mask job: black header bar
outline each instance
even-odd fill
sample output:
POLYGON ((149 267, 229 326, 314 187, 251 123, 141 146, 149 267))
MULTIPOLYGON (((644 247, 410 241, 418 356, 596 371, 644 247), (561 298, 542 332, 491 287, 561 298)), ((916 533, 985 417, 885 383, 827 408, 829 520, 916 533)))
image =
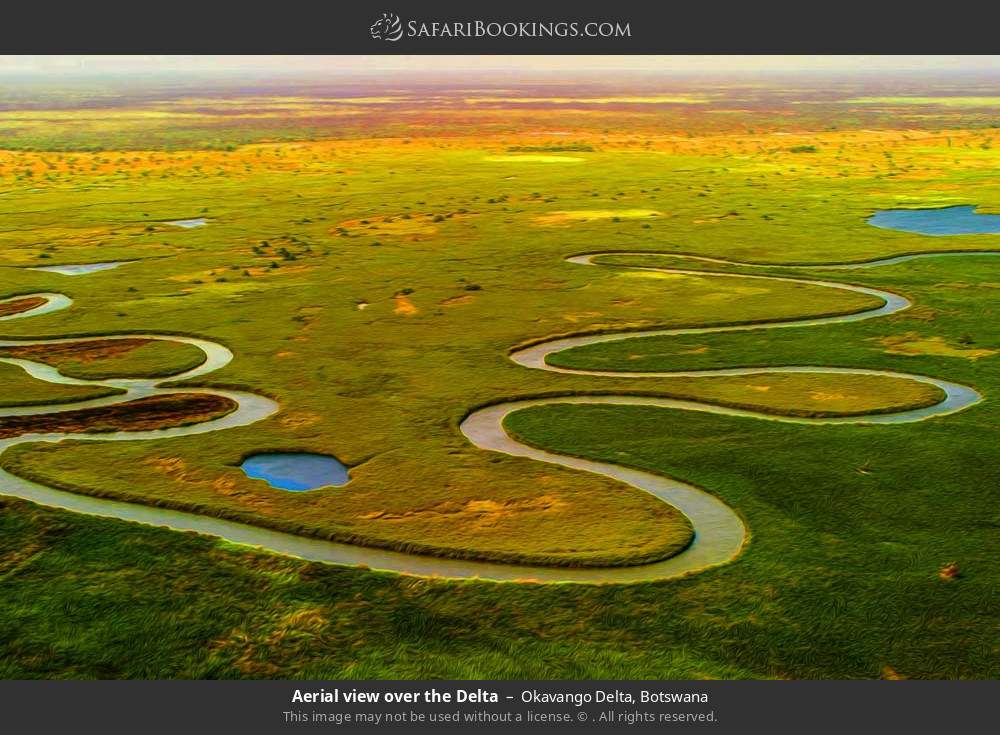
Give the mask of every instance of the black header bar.
POLYGON ((607 0, 600 2, 528 2, 518 0, 490 3, 449 0, 390 0, 349 4, 333 0, 294 0, 278 3, 84 3, 8 2, 0 22, 0 54, 698 54, 989 54, 997 52, 997 7, 984 2, 965 6, 952 1, 932 12, 915 3, 778 3, 703 1, 607 0))
POLYGON ((1000 682, 705 681, 701 682, 572 681, 472 682, 435 681, 243 682, 168 681, 54 682, 5 682, 0 690, 5 726, 10 733, 94 731, 109 734, 237 733, 243 735, 322 732, 343 734, 496 733, 570 733, 574 735, 629 733, 711 732, 715 735, 865 733, 982 733, 995 731, 995 704, 1000 682))

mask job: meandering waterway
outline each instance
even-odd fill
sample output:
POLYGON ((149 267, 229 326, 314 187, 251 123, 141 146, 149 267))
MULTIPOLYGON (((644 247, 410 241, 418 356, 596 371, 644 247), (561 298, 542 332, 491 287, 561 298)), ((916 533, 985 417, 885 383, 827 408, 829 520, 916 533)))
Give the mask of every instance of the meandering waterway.
MULTIPOLYGON (((676 507, 690 519, 696 534, 687 549, 664 561, 629 567, 597 568, 540 567, 443 558, 389 551, 299 536, 197 514, 65 492, 0 470, 0 492, 68 510, 219 536, 238 543, 312 560, 368 567, 413 575, 549 582, 616 583, 663 579, 694 573, 735 559, 745 544, 749 532, 738 514, 708 489, 628 467, 549 452, 517 441, 504 428, 504 418, 519 410, 555 404, 600 404, 646 406, 802 424, 893 424, 925 420, 963 410, 983 399, 974 389, 940 378, 889 371, 804 365, 646 373, 566 369, 549 365, 546 358, 556 352, 583 345, 658 335, 682 335, 804 327, 844 323, 890 315, 911 307, 911 302, 900 294, 830 280, 757 274, 712 272, 653 265, 633 267, 712 278, 746 278, 796 282, 866 294, 882 301, 880 306, 852 314, 726 326, 647 330, 554 339, 512 352, 510 358, 521 367, 560 373, 637 379, 798 372, 883 375, 931 384, 942 390, 945 398, 933 406, 897 412, 845 417, 813 418, 782 416, 695 401, 630 395, 525 398, 474 409, 461 424, 461 432, 478 448, 527 458, 615 478, 676 507)), ((146 379, 81 380, 63 376, 53 367, 28 360, 1 357, 0 361, 18 365, 35 378, 54 383, 119 387, 125 393, 73 403, 0 409, 0 416, 25 416, 116 404, 148 396, 169 393, 204 393, 224 396, 236 402, 238 409, 222 417, 199 424, 147 431, 123 431, 89 434, 30 434, 0 441, 0 454, 16 444, 65 440, 124 441, 190 436, 251 424, 277 413, 279 405, 266 397, 243 391, 180 387, 177 381, 203 376, 228 364, 235 357, 226 347, 201 338, 159 334, 130 334, 34 340, 0 340, 0 346, 37 345, 139 338, 181 342, 200 348, 206 359, 196 367, 168 378, 146 379)), ((0 317, 0 321, 36 317, 72 306, 72 299, 59 293, 38 293, 9 298, 0 302, 41 297, 45 302, 23 312, 0 317)), ((960 253, 916 253, 862 263, 810 266, 821 269, 877 267, 925 257, 955 256, 960 253)), ((597 267, 601 252, 568 257, 572 264, 597 267)), ((703 257, 663 254, 667 257, 748 267, 759 266, 703 257)), ((632 255, 656 256, 647 252, 632 255)))

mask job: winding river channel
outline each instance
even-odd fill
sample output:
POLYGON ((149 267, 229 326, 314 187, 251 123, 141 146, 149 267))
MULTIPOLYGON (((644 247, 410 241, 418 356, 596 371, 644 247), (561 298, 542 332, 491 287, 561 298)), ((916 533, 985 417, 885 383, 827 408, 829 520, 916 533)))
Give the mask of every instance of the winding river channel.
MULTIPOLYGON (((802 365, 758 368, 738 368, 672 372, 620 372, 575 370, 550 366, 545 358, 559 351, 584 345, 659 335, 684 335, 789 328, 852 322, 896 313, 912 306, 905 297, 890 292, 833 281, 770 275, 693 270, 664 266, 628 266, 634 268, 705 277, 756 279, 807 284, 855 292, 879 298, 880 307, 846 315, 727 326, 645 330, 554 339, 512 352, 509 358, 522 367, 560 373, 640 379, 800 372, 881 375, 923 382, 943 390, 944 398, 933 406, 891 413, 825 418, 788 417, 686 400, 629 395, 576 396, 520 399, 473 410, 461 423, 461 431, 476 447, 611 477, 650 494, 682 511, 695 529, 693 541, 683 552, 663 561, 629 567, 589 568, 541 567, 442 558, 383 550, 293 535, 246 524, 191 513, 76 494, 25 479, 0 469, 0 493, 71 511, 207 534, 277 553, 336 564, 359 565, 406 574, 462 579, 527 580, 551 583, 622 583, 673 578, 728 562, 738 556, 748 537, 748 530, 736 512, 710 492, 678 480, 614 464, 561 455, 523 444, 508 435, 502 423, 511 413, 531 407, 560 404, 599 404, 647 406, 803 424, 887 424, 919 421, 960 411, 982 400, 982 396, 970 387, 927 376, 887 371, 802 365)), ((237 410, 219 418, 198 424, 155 430, 78 434, 27 434, 0 441, 0 454, 15 445, 32 442, 146 440, 190 436, 252 424, 276 413, 280 406, 270 399, 249 392, 178 386, 178 381, 204 376, 229 364, 234 356, 228 348, 205 339, 164 334, 126 334, 71 338, 0 340, 0 347, 38 345, 141 338, 185 343, 201 349, 206 359, 196 367, 168 378, 83 380, 66 377, 50 366, 26 359, 0 358, 0 362, 17 365, 34 378, 56 384, 118 387, 124 393, 68 404, 0 408, 0 416, 29 416, 117 404, 149 396, 176 393, 199 393, 223 396, 237 403, 237 410)), ((35 317, 72 306, 72 299, 60 293, 36 293, 0 300, 0 304, 31 298, 45 300, 33 308, 1 317, 0 321, 35 317)), ((853 269, 895 264, 917 258, 965 255, 997 255, 997 251, 971 251, 960 253, 921 253, 859 263, 807 267, 823 269, 853 269)), ((669 258, 755 268, 763 266, 703 257, 670 254, 669 258)), ((570 264, 594 266, 601 252, 568 257, 570 264)), ((658 255, 615 252, 602 255, 658 255)))

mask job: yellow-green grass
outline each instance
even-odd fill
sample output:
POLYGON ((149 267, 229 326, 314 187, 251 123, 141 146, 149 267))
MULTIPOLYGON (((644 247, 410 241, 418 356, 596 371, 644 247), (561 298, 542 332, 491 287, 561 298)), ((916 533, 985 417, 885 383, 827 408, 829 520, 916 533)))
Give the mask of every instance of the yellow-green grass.
MULTIPOLYGON (((564 678, 585 679, 996 678, 1000 673, 990 644, 1000 633, 992 607, 993 535, 955 496, 951 464, 924 460, 906 435, 893 445, 867 446, 866 459, 883 449, 910 449, 898 462, 875 461, 858 471, 830 465, 830 447, 785 436, 758 443, 756 452, 738 450, 744 473, 758 476, 752 485, 732 477, 725 490, 749 512, 759 532, 740 563, 680 581, 619 586, 452 583, 326 565, 266 554, 201 536, 73 514, 0 498, 0 678, 298 678, 310 680, 449 677, 501 679, 564 678), (957 560, 963 573, 958 580, 940 580, 936 570, 947 560, 957 560), (814 452, 788 482, 782 461, 814 452), (906 490, 892 487, 900 464, 912 467, 906 490)), ((699 451, 695 433, 682 443, 657 431, 642 452, 621 443, 606 448, 628 462, 647 461, 657 442, 671 442, 680 456, 699 451)), ((727 425, 724 437, 754 446, 755 431, 732 433, 727 425)), ((720 434, 711 416, 698 433, 720 434)), ((676 430, 654 418, 647 428, 676 430)), ((872 443, 863 437, 849 451, 872 443)), ((973 451, 988 446, 973 438, 973 451)), ((984 501, 982 486, 971 496, 984 501)))
POLYGON ((492 155, 484 157, 483 160, 488 162, 503 163, 580 163, 587 161, 582 157, 559 155, 529 154, 512 154, 510 155, 492 155))
MULTIPOLYGON (((708 377, 693 381, 691 388, 680 387, 679 393, 698 398, 709 403, 782 415, 810 417, 826 417, 886 413, 934 405, 944 399, 945 393, 935 386, 915 381, 885 376, 838 374, 763 374, 738 377, 708 377)), ((657 387, 670 393, 670 383, 666 382, 657 387)))
POLYGON ((75 401, 86 400, 124 392, 120 389, 108 387, 53 384, 33 378, 24 372, 20 367, 5 363, 0 363, 0 406, 22 406, 55 403, 70 403, 75 401))
MULTIPOLYGON (((846 313, 876 307, 878 299, 815 286, 586 267, 563 262, 568 254, 609 248, 671 250, 753 261, 857 260, 923 247, 954 249, 965 242, 951 237, 915 244, 913 236, 868 227, 863 217, 901 194, 925 191, 922 180, 875 185, 868 168, 851 177, 818 177, 777 164, 726 158, 590 153, 586 180, 549 166, 520 169, 516 178, 482 162, 483 150, 387 144, 311 144, 256 146, 216 156, 226 175, 217 176, 203 153, 198 172, 179 160, 143 181, 144 202, 134 204, 134 184, 101 171, 63 174, 77 187, 93 180, 111 188, 52 190, 59 217, 12 213, 0 242, 22 263, 47 252, 65 263, 104 260, 141 252, 173 255, 75 279, 9 268, 0 273, 4 293, 63 289, 77 301, 69 311, 4 324, 11 337, 161 331, 203 335, 233 348, 236 360, 202 382, 251 388, 280 400, 282 412, 255 426, 166 443, 73 444, 19 448, 4 457, 5 466, 81 491, 125 497, 374 545, 463 556, 570 564, 622 564, 656 558, 677 549, 677 515, 657 500, 605 480, 473 449, 456 428, 474 405, 526 395, 583 392, 651 392, 790 413, 878 411, 929 400, 918 388, 881 382, 878 393, 824 402, 811 393, 838 393, 817 377, 793 390, 754 391, 744 379, 636 381, 546 374, 517 367, 505 358, 512 345, 563 334, 668 326, 696 326, 846 313), (286 493, 245 477, 237 466, 245 455, 275 448, 331 453, 353 467, 350 485, 307 493, 286 493), (664 217, 581 222, 550 230, 531 226, 540 215, 591 210, 658 210, 664 217), (390 231, 337 230, 338 222, 397 218, 410 211, 435 224, 428 240, 390 231), (152 224, 195 214, 212 220, 207 227, 184 231, 152 224)), ((87 364, 90 376, 155 374, 186 365, 178 345, 155 345, 160 354, 143 366, 133 356, 87 364)), ((753 365, 756 347, 722 353, 718 366, 753 365)), ((983 204, 1000 200, 1000 191, 983 182, 975 194, 983 204)), ((843 340, 843 349, 867 355, 874 342, 843 340)), ((812 364, 817 355, 805 348, 784 364, 812 364)), ((11 211, 32 197, 25 183, 10 199, 11 211)), ((877 283, 882 274, 857 272, 846 278, 877 283)), ((902 163, 908 152, 893 141, 893 158, 902 163)), ((640 369, 640 362, 625 360, 620 369, 640 369)))
MULTIPOLYGON (((0 296, 59 290, 75 299, 70 310, 0 324, 3 338, 162 332, 202 335, 231 347, 236 360, 201 382, 244 387, 276 398, 283 409, 270 420, 239 429, 159 442, 69 442, 9 450, 3 466, 55 485, 375 545, 452 555, 558 564, 628 564, 677 550, 689 532, 675 512, 650 497, 598 477, 475 450, 457 428, 473 406, 530 395, 646 392, 792 414, 879 412, 935 400, 921 384, 855 376, 766 376, 768 391, 755 378, 637 379, 559 375, 520 368, 506 358, 511 346, 572 333, 771 321, 872 309, 878 299, 814 286, 572 265, 566 255, 612 249, 676 252, 751 262, 840 263, 920 250, 997 249, 996 236, 930 238, 872 228, 864 220, 879 208, 977 202, 985 212, 1000 206, 992 133, 962 111, 927 111, 916 129, 887 129, 879 111, 730 115, 707 135, 666 106, 648 112, 463 110, 466 136, 439 136, 414 115, 386 115, 379 140, 360 126, 340 141, 311 141, 330 132, 244 123, 196 131, 173 118, 19 120, 12 146, 116 146, 133 149, 78 153, 0 151, 0 182, 5 202, 0 247, 11 265, 165 256, 74 279, 21 269, 0 268, 0 296), (333 454, 352 466, 350 484, 306 493, 287 493, 243 476, 237 465, 254 451, 298 449, 333 454), (520 145, 557 145, 568 127, 586 165, 502 165, 482 159, 520 145), (537 218, 565 211, 649 209, 664 216, 591 220, 556 228, 534 227, 537 218), (183 231, 163 223, 197 215, 212 223, 183 231), (422 218, 420 232, 396 224, 404 214, 422 218)), ((987 400, 965 412, 912 425, 815 427, 651 409, 556 407, 513 415, 508 426, 529 443, 676 476, 718 495, 746 519, 752 541, 736 563, 688 579, 619 588, 482 584, 416 580, 279 559, 180 534, 12 505, 3 512, 1 676, 606 677, 879 677, 887 668, 904 676, 996 678, 995 532, 997 356, 997 260, 972 256, 856 271, 776 270, 773 274, 840 279, 902 293, 916 305, 891 317, 843 325, 609 343, 552 357, 577 365, 622 370, 673 370, 739 366, 830 365, 922 373, 974 386, 987 400), (956 560, 963 577, 944 582, 937 569, 956 560), (151 591, 149 571, 168 582, 151 591)), ((179 369, 183 349, 114 370, 179 369)), ((738 269, 679 260, 680 268, 738 269)))
MULTIPOLYGON (((288 303, 288 296, 336 280, 296 268, 303 262, 320 271, 315 255, 235 284, 206 282, 186 298, 185 325, 201 324, 201 333, 241 339, 234 365, 208 377, 209 383, 245 385, 277 397, 285 409, 273 419, 250 427, 160 446, 144 442, 103 446, 18 447, 4 455, 5 466, 31 477, 87 492, 186 508, 276 527, 367 544, 461 556, 565 564, 622 564, 658 559, 685 545, 689 531, 676 512, 658 500, 609 481, 517 459, 487 455, 470 447, 455 428, 467 409, 490 398, 556 391, 652 390, 683 397, 699 397, 697 381, 646 384, 598 379, 569 380, 519 369, 503 356, 525 333, 522 323, 533 323, 536 335, 683 322, 691 316, 666 314, 662 302, 713 303, 719 321, 801 313, 802 293, 811 296, 813 313, 871 307, 871 299, 784 284, 760 286, 708 278, 645 278, 565 264, 556 256, 535 275, 521 265, 516 277, 545 281, 557 273, 583 290, 544 285, 535 293, 506 290, 502 281, 458 276, 471 271, 446 264, 452 256, 448 249, 438 261, 445 285, 428 284, 409 296, 417 313, 396 314, 390 295, 408 281, 382 285, 379 299, 367 288, 348 287, 340 301, 331 299, 331 287, 288 303), (307 493, 287 493, 246 477, 236 466, 245 455, 264 449, 300 449, 334 454, 354 467, 350 485, 307 493), (210 304, 233 288, 241 289, 246 311, 221 314, 210 304), (494 321, 499 309, 514 319, 492 325, 497 335, 488 345, 468 325, 494 321), (262 315, 286 336, 218 326, 248 324, 262 315), (385 364, 364 359, 377 338, 393 357, 385 364), (371 429, 358 433, 351 415, 364 415, 371 429), (103 469, 103 459, 123 467, 113 478, 103 469), (355 297, 372 302, 364 312, 355 310, 355 297), (473 297, 452 307, 442 303, 461 295, 473 297), (265 304, 276 287, 286 300, 265 304), (461 277, 482 287, 466 292, 461 277), (323 339, 333 328, 341 340, 323 339), (622 304, 622 294, 639 302, 622 304)), ((123 308, 145 310, 151 323, 164 321, 143 299, 123 308)), ((368 274, 390 275, 396 255, 368 274)), ((746 392, 745 402, 767 405, 770 399, 746 392)), ((87 317, 81 312, 75 329, 85 328, 87 317)))
POLYGON ((1000 107, 1000 97, 987 95, 979 96, 957 95, 953 96, 884 96, 858 97, 841 100, 845 103, 881 105, 939 105, 955 107, 1000 107))

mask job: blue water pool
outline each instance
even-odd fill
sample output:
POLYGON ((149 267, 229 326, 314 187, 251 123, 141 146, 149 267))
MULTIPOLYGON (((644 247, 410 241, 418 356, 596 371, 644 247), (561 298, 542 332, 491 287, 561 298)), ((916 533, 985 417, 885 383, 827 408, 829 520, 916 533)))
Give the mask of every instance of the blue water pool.
POLYGON ((309 453, 261 453, 249 457, 242 463, 241 467, 248 477, 265 480, 273 487, 291 491, 304 491, 329 486, 338 486, 346 484, 350 479, 347 467, 333 457, 325 455, 309 453))
POLYGON ((877 212, 866 221, 870 224, 877 227, 918 234, 935 235, 1000 234, 1000 214, 977 214, 974 206, 953 206, 933 209, 900 209, 884 210, 877 212))

